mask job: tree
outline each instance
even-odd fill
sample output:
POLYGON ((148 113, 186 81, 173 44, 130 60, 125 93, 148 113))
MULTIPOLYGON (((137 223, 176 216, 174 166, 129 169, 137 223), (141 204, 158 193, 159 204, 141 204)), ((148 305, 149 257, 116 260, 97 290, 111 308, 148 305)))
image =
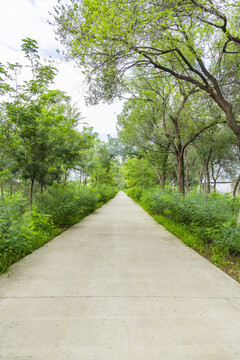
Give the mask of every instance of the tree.
POLYGON ((6 65, 0 64, 0 72, 2 76, 0 79, 0 93, 3 97, 3 100, 0 105, 0 173, 7 171, 10 163, 11 163, 11 156, 12 148, 17 141, 17 132, 19 120, 31 100, 35 99, 46 91, 48 87, 53 81, 57 69, 49 62, 41 62, 38 52, 38 46, 36 41, 30 38, 22 39, 22 50, 29 63, 26 67, 29 70, 28 79, 21 82, 19 80, 19 76, 23 68, 23 66, 17 63, 15 64, 9 63, 6 65))
POLYGON ((25 180, 30 180, 30 186, 29 205, 30 211, 32 206, 33 190, 35 181, 41 184, 41 187, 50 184, 60 176, 64 167, 73 166, 77 159, 85 141, 83 136, 75 130, 76 126, 79 121, 79 114, 70 111, 70 98, 66 96, 64 92, 51 90, 43 94, 36 99, 30 101, 16 120, 17 124, 17 129, 18 141, 14 143, 12 153, 15 163, 15 168, 19 170, 21 178, 25 180))
MULTIPOLYGON (((78 64, 84 66, 88 75, 91 102, 97 102, 103 99, 109 101, 121 93, 123 74, 133 75, 132 68, 137 67, 141 69, 155 69, 156 75, 160 77, 164 73, 193 85, 208 95, 224 113, 229 126, 236 136, 240 147, 240 129, 234 107, 233 94, 229 85, 225 82, 234 65, 235 70, 234 74, 235 78, 239 76, 239 38, 236 34, 237 24, 235 13, 239 15, 240 4, 236 1, 224 1, 223 5, 213 0, 178 1, 120 0, 111 1, 111 6, 107 0, 84 1, 74 0, 68 5, 63 5, 61 0, 60 5, 55 8, 55 26, 56 32, 61 41, 66 47, 68 57, 75 59, 78 64)), ((240 85, 235 81, 234 92, 240 85)))
POLYGON ((158 159, 161 171, 156 168, 157 163, 153 164, 159 174, 160 183, 162 183, 161 177, 163 177, 163 183, 166 178, 167 164, 168 157, 170 152, 174 154, 177 166, 177 175, 179 192, 185 193, 184 174, 184 154, 188 146, 202 133, 220 121, 218 117, 213 119, 206 106, 202 107, 201 112, 198 109, 200 101, 198 92, 187 84, 176 81, 172 81, 168 78, 164 79, 160 79, 142 78, 137 90, 141 95, 135 96, 130 100, 132 105, 127 105, 119 119, 119 124, 121 127, 120 135, 125 137, 125 143, 131 141, 132 145, 136 145, 146 152, 150 152, 151 156, 147 158, 157 160, 156 154, 158 154, 158 159))
POLYGON ((138 100, 134 98, 125 103, 122 113, 118 117, 118 125, 119 141, 126 146, 125 153, 130 157, 136 156, 135 157, 148 159, 147 164, 153 168, 157 175, 161 188, 163 188, 165 184, 167 173, 169 151, 170 143, 164 134, 161 124, 161 117, 152 107, 150 103, 143 98, 138 98, 138 100))
POLYGON ((127 187, 140 186, 146 188, 157 185, 158 179, 154 170, 148 160, 143 158, 139 159, 135 157, 127 159, 124 163, 123 168, 124 176, 126 181, 127 187))
POLYGON ((116 185, 116 180, 115 175, 117 168, 117 163, 115 159, 117 155, 114 149, 107 143, 103 143, 99 142, 96 146, 94 155, 92 159, 92 169, 90 175, 92 182, 96 184, 101 186, 110 185, 116 185))

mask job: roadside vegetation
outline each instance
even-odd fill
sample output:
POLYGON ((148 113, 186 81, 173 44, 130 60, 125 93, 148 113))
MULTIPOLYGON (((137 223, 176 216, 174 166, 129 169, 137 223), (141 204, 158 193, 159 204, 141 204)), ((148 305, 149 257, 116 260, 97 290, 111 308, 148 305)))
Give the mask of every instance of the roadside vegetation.
POLYGON ((126 193, 144 208, 156 221, 183 241, 186 245, 191 247, 238 281, 240 282, 240 228, 237 224, 237 220, 240 203, 239 197, 233 199, 230 195, 213 193, 204 200, 204 195, 194 191, 189 194, 184 196, 177 191, 169 187, 164 190, 153 188, 144 189, 136 186, 131 188, 126 189, 126 193))
POLYGON ((105 187, 97 188, 99 187, 84 189, 74 182, 70 182, 66 185, 56 184, 48 188, 44 193, 37 196, 30 214, 28 204, 28 200, 19 194, 14 196, 7 197, 0 201, 0 273, 6 271, 10 265, 40 247, 60 233, 81 220, 83 218, 94 211, 114 196, 118 192, 116 188, 105 187))
POLYGON ((24 66, 17 64, 1 64, 0 94, 2 98, 0 105, 1 114, 0 133, 0 273, 5 272, 8 268, 12 264, 41 246, 63 231, 94 211, 114 196, 117 192, 118 182, 119 163, 111 144, 115 141, 109 137, 109 141, 104 143, 98 139, 98 134, 94 133, 90 127, 83 126, 80 111, 71 104, 71 99, 63 91, 50 89, 57 71, 51 62, 42 61, 38 53, 38 46, 35 40, 28 38, 22 41, 22 49, 28 63, 24 66))

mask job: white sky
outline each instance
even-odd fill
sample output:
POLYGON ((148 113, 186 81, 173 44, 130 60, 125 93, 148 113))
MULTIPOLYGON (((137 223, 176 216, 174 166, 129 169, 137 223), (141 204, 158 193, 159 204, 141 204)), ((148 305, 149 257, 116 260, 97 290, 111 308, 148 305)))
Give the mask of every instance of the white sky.
POLYGON ((116 120, 117 114, 122 110, 122 102, 117 102, 111 105, 103 104, 92 107, 86 107, 84 103, 84 90, 82 84, 82 76, 80 70, 74 67, 74 63, 64 62, 56 52, 60 45, 55 39, 55 35, 52 27, 48 24, 47 19, 51 19, 49 13, 53 11, 53 5, 57 3, 57 0, 0 0, 0 62, 5 63, 7 62, 24 64, 25 60, 21 51, 21 39, 28 37, 34 39, 38 42, 39 50, 40 55, 46 58, 50 56, 56 60, 56 66, 60 72, 56 76, 54 88, 66 91, 72 98, 73 103, 77 104, 81 112, 83 117, 85 117, 84 121, 94 128, 94 131, 98 132, 103 139, 105 133, 116 133, 116 120))

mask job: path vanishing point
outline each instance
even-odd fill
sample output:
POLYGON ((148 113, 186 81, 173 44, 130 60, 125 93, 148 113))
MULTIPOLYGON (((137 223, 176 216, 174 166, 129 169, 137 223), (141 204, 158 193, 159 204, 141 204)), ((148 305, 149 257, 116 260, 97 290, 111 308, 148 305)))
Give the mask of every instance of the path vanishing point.
POLYGON ((12 267, 10 273, 0 277, 0 359, 81 360, 240 360, 240 285, 235 281, 184 244, 158 224, 141 208, 120 191, 117 196, 97 211, 12 267))

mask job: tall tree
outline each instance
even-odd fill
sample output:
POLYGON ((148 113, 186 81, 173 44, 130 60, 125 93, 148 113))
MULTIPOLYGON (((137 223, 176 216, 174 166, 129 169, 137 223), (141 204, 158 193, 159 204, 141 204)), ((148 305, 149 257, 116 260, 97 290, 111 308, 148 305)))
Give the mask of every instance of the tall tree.
POLYGON ((55 26, 57 34, 61 41, 66 47, 68 57, 75 59, 78 64, 84 66, 89 77, 91 101, 96 102, 103 99, 108 101, 121 94, 122 76, 127 73, 131 76, 133 67, 155 69, 157 76, 166 73, 180 80, 188 82, 207 94, 219 107, 225 114, 229 126, 236 136, 240 147, 240 128, 234 108, 235 104, 232 98, 232 92, 224 81, 232 71, 232 66, 235 66, 235 78, 239 78, 239 38, 236 34, 237 24, 236 14, 239 15, 239 3, 235 0, 224 1, 222 6, 219 1, 210 0, 180 1, 172 0, 168 1, 148 0, 113 0, 110 4, 108 0, 83 1, 73 0, 69 5, 65 5, 61 2, 55 9, 55 26))
POLYGON ((18 141, 14 143, 12 150, 12 155, 15 162, 15 168, 19 169, 21 178, 30 181, 29 209, 32 207, 33 189, 35 181, 39 182, 42 186, 47 184, 57 178, 60 174, 65 166, 73 166, 76 161, 85 140, 83 136, 75 130, 76 126, 79 121, 79 114, 69 110, 70 105, 69 103, 70 99, 62 92, 57 90, 44 93, 36 99, 31 100, 21 113, 20 117, 16 117, 18 141))

